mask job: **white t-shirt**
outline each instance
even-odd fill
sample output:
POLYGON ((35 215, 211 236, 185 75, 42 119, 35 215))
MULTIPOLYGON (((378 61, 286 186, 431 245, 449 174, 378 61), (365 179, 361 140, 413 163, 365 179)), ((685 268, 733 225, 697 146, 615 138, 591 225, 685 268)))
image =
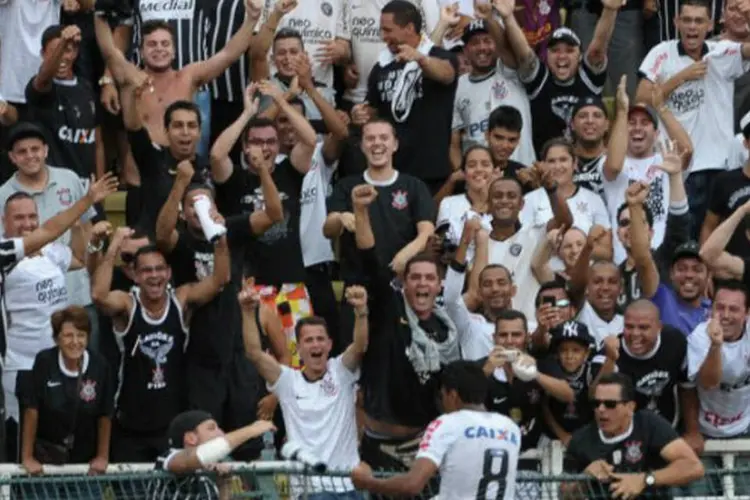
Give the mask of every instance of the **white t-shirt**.
POLYGON ((509 417, 495 413, 465 409, 442 415, 429 424, 422 439, 416 458, 427 458, 439 467, 441 480, 438 498, 445 500, 466 500, 478 498, 494 498, 510 500, 515 498, 516 476, 521 440, 521 430, 509 417))
POLYGON ((41 62, 41 38, 45 29, 60 22, 60 16, 61 4, 60 0, 13 0, 8 3, 0 1, 0 92, 7 101, 17 103, 26 103, 25 89, 30 79, 35 76, 39 69, 41 62))
POLYGON ((596 340, 597 345, 601 345, 604 339, 609 336, 618 335, 624 331, 624 318, 622 314, 616 313, 612 320, 608 322, 599 316, 587 300, 578 314, 577 320, 587 326, 591 335, 596 340))
MULTIPOLYGON (((313 79, 322 83, 329 88, 333 88, 333 65, 322 65, 316 60, 315 55, 324 42, 330 41, 340 36, 338 28, 341 24, 341 17, 343 13, 343 0, 299 0, 297 7, 283 17, 277 27, 277 32, 285 27, 298 31, 302 38, 305 51, 308 55, 313 66, 313 79)), ((275 0, 265 0, 265 6, 260 19, 265 22, 274 9, 275 0)), ((269 60, 273 74, 275 70, 269 60)), ((272 47, 269 53, 269 58, 272 53, 272 47)))
POLYGON ((522 225, 521 229, 511 237, 504 241, 489 240, 489 247, 488 264, 502 264, 511 272, 516 290, 516 294, 513 300, 513 307, 523 312, 529 321, 535 320, 536 309, 534 302, 540 285, 531 271, 531 260, 539 242, 546 238, 546 226, 522 225))
MULTIPOLYGON (((747 327, 740 339, 734 342, 724 342, 721 348, 722 366, 722 375, 719 387, 709 390, 702 389, 700 384, 696 384, 700 403, 699 412, 699 424, 700 432, 711 438, 731 438, 745 432, 750 424, 750 414, 747 410, 750 405, 750 346, 750 332, 747 327)), ((702 322, 688 337, 688 377, 692 380, 696 380, 699 371, 708 354, 711 343, 707 331, 707 322, 702 322)))
POLYGON ((532 165, 536 160, 532 139, 532 123, 528 96, 515 71, 506 68, 499 59, 496 69, 491 73, 482 77, 476 77, 466 74, 459 77, 453 108, 453 130, 464 130, 462 150, 473 144, 487 145, 486 136, 491 112, 500 105, 512 106, 521 113, 523 124, 519 145, 510 158, 526 165, 532 165))
MULTIPOLYGON (((734 132, 734 115, 733 111, 734 81, 750 68, 750 64, 742 58, 742 44, 726 40, 704 42, 707 50, 701 59, 707 62, 707 74, 701 79, 685 82, 672 92, 667 101, 667 105, 692 139, 694 151, 689 172, 714 169, 724 170, 728 168, 727 155, 734 132)), ((650 81, 665 81, 695 62, 692 58, 684 53, 678 40, 668 40, 660 43, 650 50, 641 64, 639 71, 650 81)))
POLYGON ((326 206, 326 198, 331 194, 331 179, 338 165, 337 161, 331 165, 327 165, 323 157, 322 150, 323 143, 321 141, 316 147, 313 154, 310 168, 303 178, 300 200, 301 211, 300 216, 300 238, 303 260, 305 267, 335 260, 330 240, 323 235, 323 226, 327 215, 326 206))
MULTIPOLYGON (((355 417, 356 385, 359 375, 359 370, 352 372, 342 364, 342 355, 328 360, 327 371, 321 380, 309 383, 299 370, 294 370, 286 366, 281 366, 281 374, 276 383, 267 387, 279 399, 289 442, 301 444, 304 449, 326 464, 330 469, 341 470, 350 470, 359 463, 357 430, 355 417)), ((353 485, 349 479, 313 476, 309 478, 308 488, 310 493, 325 491, 334 492, 343 492, 353 490, 353 485)), ((303 487, 300 477, 292 476, 291 483, 293 491, 301 491, 303 487)))
POLYGON ((472 210, 470 201, 465 194, 458 194, 443 198, 439 206, 437 220, 438 226, 445 222, 449 222, 449 228, 446 234, 447 239, 457 245, 459 244, 463 231, 465 222, 470 218, 477 217, 481 219, 482 227, 491 232, 491 224, 492 216, 489 214, 479 214, 472 210))
POLYGON ((482 315, 469 311, 464 301, 462 293, 466 273, 459 273, 449 267, 446 272, 443 288, 443 295, 446 311, 455 325, 457 330, 463 359, 470 360, 478 360, 488 356, 494 345, 494 338, 495 326, 493 322, 489 321, 482 315))
MULTIPOLYGON (((650 210, 653 217, 653 228, 654 233, 651 243, 652 249, 656 249, 663 244, 670 201, 670 187, 668 174, 658 168, 662 161, 662 156, 658 153, 649 157, 640 159, 627 156, 625 158, 623 169, 614 181, 607 181, 602 171, 603 193, 612 227, 617 227, 617 212, 619 208, 625 201, 625 192, 630 184, 641 181, 648 184, 650 189, 646 204, 650 210)), ((619 264, 626 259, 627 255, 625 250, 618 238, 614 238, 614 262, 619 264)))
MULTIPOLYGON (((611 227, 608 213, 601 197, 592 191, 585 188, 578 187, 575 194, 566 200, 572 215, 574 226, 588 233, 593 225, 599 225, 607 229, 611 227)), ((524 206, 520 215, 521 223, 525 225, 530 224, 537 226, 543 226, 554 217, 548 194, 544 188, 538 188, 524 196, 524 206)))

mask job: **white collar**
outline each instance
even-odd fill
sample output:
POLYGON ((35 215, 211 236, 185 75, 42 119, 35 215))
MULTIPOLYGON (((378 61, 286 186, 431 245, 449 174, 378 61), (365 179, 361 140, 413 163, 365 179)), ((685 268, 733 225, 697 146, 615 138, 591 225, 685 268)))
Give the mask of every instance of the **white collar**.
POLYGON ((648 352, 642 355, 636 355, 630 352, 625 341, 624 335, 621 342, 623 350, 631 357, 638 360, 646 360, 652 358, 657 352, 661 345, 661 331, 659 331, 656 342, 653 348, 648 352))
MULTIPOLYGON (((58 347, 58 363, 60 371, 66 376, 74 378, 78 377, 79 374, 78 371, 72 371, 68 369, 65 365, 62 352, 58 347)), ((89 353, 85 350, 83 353, 83 363, 82 368, 84 374, 87 370, 89 362, 89 353)))
POLYGON ((619 435, 609 438, 605 436, 599 428, 598 429, 599 436, 603 444, 614 444, 622 441, 631 435, 633 431, 633 426, 634 426, 633 422, 634 416, 633 416, 629 425, 625 432, 619 435))
POLYGON ((370 176, 367 170, 363 173, 363 177, 365 182, 373 186, 384 187, 392 185, 397 181, 399 175, 399 171, 395 171, 391 178, 381 181, 373 180, 370 176))

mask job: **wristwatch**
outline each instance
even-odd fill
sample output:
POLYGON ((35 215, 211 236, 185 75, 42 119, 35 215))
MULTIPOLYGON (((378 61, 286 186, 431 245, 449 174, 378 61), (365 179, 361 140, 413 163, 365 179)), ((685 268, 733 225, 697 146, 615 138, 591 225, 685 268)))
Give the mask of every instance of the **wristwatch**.
POLYGON ((645 477, 645 483, 647 487, 653 487, 655 484, 655 476, 651 473, 647 473, 645 477))
POLYGON ((101 87, 114 84, 114 80, 111 77, 107 76, 103 76, 99 79, 98 83, 100 87, 101 87))

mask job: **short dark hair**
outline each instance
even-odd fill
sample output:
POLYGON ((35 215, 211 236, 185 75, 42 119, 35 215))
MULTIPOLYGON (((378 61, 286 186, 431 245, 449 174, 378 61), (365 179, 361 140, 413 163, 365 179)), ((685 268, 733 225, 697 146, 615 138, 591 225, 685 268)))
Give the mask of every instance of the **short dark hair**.
POLYGON ((491 151, 488 147, 481 144, 474 144, 469 146, 466 150, 462 156, 460 168, 461 170, 465 170, 467 161, 469 154, 477 150, 483 150, 492 160, 492 155, 491 151))
POLYGON ((140 42, 141 48, 145 41, 145 37, 159 30, 163 30, 168 32, 174 43, 175 36, 174 31, 171 25, 166 21, 160 19, 156 19, 147 21, 141 24, 140 33, 140 42))
POLYGON ((295 325, 295 337, 298 343, 299 342, 302 329, 306 326, 322 326, 329 337, 330 337, 326 320, 322 317, 318 316, 308 316, 310 317, 305 317, 298 320, 295 325))
POLYGON ((298 30, 291 28, 283 28, 274 35, 273 41, 273 45, 275 48, 275 43, 280 40, 289 39, 297 39, 300 43, 301 46, 304 50, 304 42, 301 34, 298 30))
POLYGON ((177 100, 167 107, 164 113, 164 127, 167 129, 172 121, 172 117, 175 112, 181 110, 192 112, 196 115, 199 127, 202 123, 202 119, 199 107, 194 102, 183 100, 177 100))
POLYGON ((523 126, 523 119, 519 110, 512 106, 502 105, 497 107, 490 113, 488 121, 488 130, 492 130, 498 128, 503 128, 510 131, 520 133, 523 126))
POLYGON ((558 137, 547 140, 543 145, 542 150, 541 159, 545 161, 550 150, 554 147, 561 147, 565 148, 568 153, 572 158, 575 164, 577 158, 574 151, 573 144, 565 138, 561 137, 558 137))
POLYGON ((707 0, 681 0, 679 6, 678 14, 681 13, 683 7, 687 6, 696 7, 702 7, 706 9, 708 14, 709 18, 713 18, 712 10, 711 5, 707 0))
POLYGON ((618 372, 613 372, 601 376, 597 383, 597 387, 601 385, 618 385, 620 388, 620 397, 623 402, 630 402, 635 400, 635 391, 632 380, 629 375, 618 372))
POLYGON ((589 270, 591 272, 593 272, 595 268, 604 266, 608 266, 612 267, 617 271, 618 275, 621 274, 620 268, 613 261, 599 258, 601 259, 595 259, 590 263, 589 270))
POLYGON ((362 133, 362 137, 364 136, 364 132, 365 128, 371 125, 376 124, 384 124, 388 125, 391 129, 394 137, 397 137, 396 131, 393 123, 383 118, 374 117, 376 118, 372 118, 362 125, 361 129, 362 133))
POLYGON ((535 307, 539 307, 541 304, 543 293, 550 290, 563 290, 568 296, 568 292, 566 284, 564 280, 558 276, 554 280, 548 281, 541 284, 539 289, 535 298, 535 307))
MULTIPOLYGON (((653 228, 653 215, 650 209, 647 204, 642 204, 645 213, 646 219, 647 224, 649 228, 653 228)), ((624 203, 617 209, 616 216, 616 223, 619 223, 619 219, 622 213, 625 209, 629 209, 628 203, 624 203)))
POLYGON ((65 323, 71 323, 76 329, 85 331, 88 336, 91 331, 91 325, 89 316, 85 308, 81 307, 82 306, 71 305, 52 314, 51 318, 51 322, 53 339, 57 339, 65 323))
POLYGON ((394 19, 394 23, 400 27, 405 27, 409 24, 412 24, 417 34, 421 33, 423 26, 423 19, 417 7, 412 3, 406 0, 392 0, 386 4, 381 11, 381 14, 392 14, 394 19))
POLYGON ((443 368, 440 378, 442 388, 446 391, 455 390, 463 403, 477 405, 485 403, 489 383, 488 379, 484 374, 482 368, 475 362, 464 360, 459 360, 450 363, 443 368))
POLYGON ((512 285, 513 282, 513 277, 511 271, 507 267, 502 264, 488 264, 480 271, 479 276, 479 282, 481 285, 485 273, 491 270, 496 269, 500 269, 504 271, 508 277, 512 285))
POLYGON ((24 191, 17 191, 10 195, 6 200, 4 207, 4 213, 7 213, 8 208, 11 202, 22 199, 26 199, 34 201, 31 195, 24 191))
POLYGON ((277 131, 275 122, 273 120, 263 117, 254 117, 248 122, 243 131, 242 136, 242 143, 243 145, 247 144, 247 140, 250 130, 258 128, 265 128, 270 127, 277 131))
POLYGON ((194 177, 191 182, 187 187, 184 192, 182 199, 183 207, 185 206, 188 195, 194 191, 199 190, 209 191, 212 199, 215 199, 215 192, 212 186, 205 183, 201 182, 194 177))
POLYGON ((496 328, 501 321, 513 321, 520 320, 522 321, 524 330, 528 333, 528 321, 525 314, 519 310, 513 309, 506 309, 499 312, 496 318, 495 322, 496 328))
POLYGON ((43 52, 48 44, 52 41, 57 39, 61 37, 63 32, 64 26, 58 24, 56 25, 52 25, 46 28, 43 33, 41 39, 41 48, 43 52))
POLYGON ((719 291, 723 289, 724 290, 742 292, 744 296, 744 302, 747 310, 749 303, 748 297, 749 293, 747 286, 742 282, 738 280, 731 279, 727 280, 714 279, 714 298, 717 296, 719 291))
POLYGON ((404 277, 408 276, 411 266, 415 264, 424 262, 434 264, 437 269, 438 264, 434 256, 428 252, 424 251, 418 253, 409 259, 406 263, 404 269, 404 277))
POLYGON ((145 255, 158 254, 162 256, 166 262, 166 258, 163 253, 155 244, 149 243, 149 244, 137 250, 134 255, 133 260, 134 267, 137 269, 140 258, 145 255))
POLYGON ((518 188, 519 192, 523 195, 523 187, 520 181, 515 177, 498 177, 491 181, 488 188, 488 192, 491 192, 492 188, 496 183, 505 182, 510 182, 515 184, 518 188))

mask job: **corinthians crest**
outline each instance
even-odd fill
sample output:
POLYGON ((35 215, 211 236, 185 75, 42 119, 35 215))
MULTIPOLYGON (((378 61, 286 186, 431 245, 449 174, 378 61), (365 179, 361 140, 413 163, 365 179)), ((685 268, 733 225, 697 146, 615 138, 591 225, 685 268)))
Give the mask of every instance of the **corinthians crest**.
POLYGON ((143 336, 139 344, 139 351, 154 362, 151 381, 147 383, 147 389, 151 390, 162 389, 166 387, 166 383, 163 366, 168 360, 168 356, 174 345, 174 337, 163 332, 159 332, 151 333, 143 336))

